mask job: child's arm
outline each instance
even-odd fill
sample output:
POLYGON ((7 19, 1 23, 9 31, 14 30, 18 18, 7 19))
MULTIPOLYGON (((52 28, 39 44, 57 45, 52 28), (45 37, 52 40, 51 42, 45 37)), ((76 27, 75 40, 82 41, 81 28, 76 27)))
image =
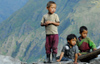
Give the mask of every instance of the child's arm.
POLYGON ((41 26, 46 26, 50 24, 51 24, 55 23, 51 21, 46 21, 45 23, 41 23, 41 26))
POLYGON ((83 54, 79 53, 77 54, 80 56, 83 54))
POLYGON ((64 52, 61 52, 60 57, 57 61, 58 62, 60 62, 64 54, 64 52))
POLYGON ((78 54, 76 52, 74 60, 74 64, 77 64, 78 54))
POLYGON ((90 41, 90 37, 89 39, 88 37, 89 45, 93 51, 97 50, 96 47, 95 43, 91 40, 90 41))
POLYGON ((48 21, 44 23, 48 24, 52 24, 56 26, 59 26, 60 24, 61 23, 57 22, 48 21))
POLYGON ((47 26, 49 24, 43 23, 41 23, 41 26, 47 26))
POLYGON ((45 23, 41 23, 41 26, 46 26, 53 23, 51 22, 53 21, 46 21, 45 23))
POLYGON ((48 26, 48 24, 51 24, 51 21, 46 21, 45 23, 45 17, 43 15, 41 22, 41 26, 48 26))
POLYGON ((48 24, 52 24, 56 26, 59 26, 60 24, 61 23, 57 22, 48 21, 44 23, 41 23, 41 26, 47 26, 48 24))
POLYGON ((53 25, 58 26, 61 24, 58 22, 52 22, 53 25))
POLYGON ((97 50, 98 49, 94 48, 93 51, 97 50))

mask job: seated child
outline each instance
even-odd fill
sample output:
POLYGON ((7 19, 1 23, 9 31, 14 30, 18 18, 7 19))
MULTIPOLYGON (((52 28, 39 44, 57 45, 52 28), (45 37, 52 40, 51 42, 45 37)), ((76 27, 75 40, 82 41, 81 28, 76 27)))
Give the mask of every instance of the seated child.
POLYGON ((73 61, 75 61, 73 62, 77 64, 77 61, 79 50, 76 44, 77 37, 73 34, 71 34, 67 36, 67 42, 69 42, 65 45, 63 47, 59 58, 56 59, 58 59, 57 62, 64 61, 71 61, 69 60, 73 61))
POLYGON ((91 48, 94 52, 96 50, 96 46, 92 40, 91 42, 91 39, 87 37, 88 31, 87 27, 83 26, 81 26, 80 29, 80 35, 82 35, 78 38, 77 43, 78 46, 80 51, 79 55, 84 54, 88 54, 86 53, 90 52, 90 50, 91 48))

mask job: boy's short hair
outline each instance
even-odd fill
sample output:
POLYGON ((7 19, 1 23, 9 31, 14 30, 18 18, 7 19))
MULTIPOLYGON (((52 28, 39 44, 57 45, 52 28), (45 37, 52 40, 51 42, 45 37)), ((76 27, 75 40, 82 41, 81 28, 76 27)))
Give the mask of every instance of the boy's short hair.
POLYGON ((77 39, 76 35, 72 34, 69 34, 66 39, 68 40, 66 41, 76 38, 77 39))
POLYGON ((50 4, 57 4, 53 1, 49 1, 47 4, 47 8, 48 8, 52 5, 50 4))
POLYGON ((80 28, 80 32, 81 34, 84 30, 88 30, 86 26, 81 26, 80 28))

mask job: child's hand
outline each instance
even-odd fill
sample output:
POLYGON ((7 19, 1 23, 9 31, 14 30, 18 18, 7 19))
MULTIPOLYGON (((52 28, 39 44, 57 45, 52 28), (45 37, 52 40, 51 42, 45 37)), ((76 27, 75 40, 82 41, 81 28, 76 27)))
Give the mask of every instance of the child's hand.
POLYGON ((77 54, 80 56, 83 54, 79 53, 77 54))
POLYGON ((52 21, 48 21, 44 23, 47 24, 45 25, 52 24, 52 21))
POLYGON ((57 62, 60 62, 62 60, 58 59, 57 62))
POLYGON ((79 64, 76 62, 72 63, 75 64, 79 64))
POLYGON ((93 51, 97 50, 98 49, 94 48, 93 51))

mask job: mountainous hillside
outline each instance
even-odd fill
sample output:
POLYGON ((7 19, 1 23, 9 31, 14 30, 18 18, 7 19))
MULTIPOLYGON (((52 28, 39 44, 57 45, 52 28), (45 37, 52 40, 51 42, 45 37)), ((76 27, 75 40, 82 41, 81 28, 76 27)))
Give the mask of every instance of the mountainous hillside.
POLYGON ((25 5, 28 0, 0 0, 0 23, 4 20, 5 20, 13 13, 25 5))
POLYGON ((89 32, 88 35, 95 43, 97 45, 99 45, 100 41, 99 36, 100 38, 100 30, 99 29, 100 25, 100 21, 99 23, 100 19, 99 21, 100 11, 99 12, 100 8, 100 0, 98 1, 90 0, 92 1, 88 0, 83 0, 85 1, 80 1, 79 4, 78 4, 73 8, 74 12, 70 13, 69 14, 67 17, 67 19, 70 19, 70 22, 73 24, 69 26, 71 27, 69 27, 63 31, 63 34, 62 32, 61 37, 64 37, 65 36, 66 38, 65 33, 66 35, 70 33, 74 33, 79 35, 79 27, 83 25, 87 26, 89 31, 87 32, 89 32))
MULTIPOLYGON (((19 58, 21 61, 25 61, 29 63, 31 62, 38 61, 43 61, 43 58, 45 58, 45 28, 40 26, 40 22, 43 15, 47 13, 46 7, 46 3, 50 0, 41 0, 43 1, 37 0, 29 0, 27 4, 22 8, 18 11, 16 12, 12 15, 6 20, 1 23, 0 26, 0 54, 7 55, 9 55, 15 58, 19 58)), ((60 0, 52 0, 55 1, 57 4, 57 9, 56 13, 58 14, 61 21, 60 20, 59 32, 59 39, 58 54, 58 56, 60 52, 62 47, 66 42, 66 36, 71 33, 73 33, 79 36, 79 27, 83 25, 87 26, 89 30, 88 33, 89 34, 88 36, 94 41, 96 45, 99 45, 100 39, 99 41, 100 34, 99 25, 99 8, 100 10, 99 4, 100 0, 68 0, 64 1, 60 0)))

